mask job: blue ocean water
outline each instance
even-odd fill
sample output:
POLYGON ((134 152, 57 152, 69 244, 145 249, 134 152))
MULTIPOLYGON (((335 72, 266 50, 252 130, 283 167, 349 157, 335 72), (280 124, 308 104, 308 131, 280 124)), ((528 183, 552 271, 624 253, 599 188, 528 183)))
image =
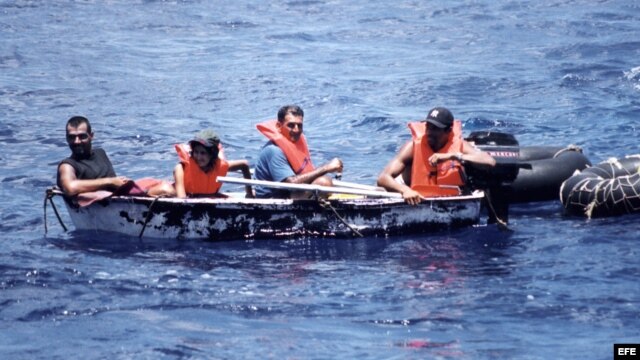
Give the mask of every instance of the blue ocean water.
POLYGON ((164 358, 168 359, 201 358, 380 358, 539 359, 560 358, 611 359, 613 343, 640 343, 638 216, 588 220, 564 216, 559 201, 513 206, 509 233, 485 226, 420 236, 331 240, 321 239, 210 242, 138 239, 62 231, 49 211, 49 233, 44 236, 43 191, 54 182, 57 162, 68 155, 63 126, 71 115, 82 114, 90 118, 96 134, 95 145, 105 147, 120 175, 170 178, 176 158, 171 145, 187 140, 195 131, 212 126, 222 135, 228 157, 255 160, 263 139, 253 125, 274 116, 281 104, 297 103, 305 109, 305 131, 317 164, 338 156, 345 162, 344 180, 370 184, 409 135, 405 123, 423 117, 431 106, 446 105, 464 124, 464 132, 489 129, 513 133, 523 145, 579 145, 593 163, 615 156, 639 153, 640 97, 640 5, 634 1, 543 0, 539 1, 385 1, 297 0, 277 2, 247 1, 0 1, 0 249, 0 357, 5 358, 164 358))

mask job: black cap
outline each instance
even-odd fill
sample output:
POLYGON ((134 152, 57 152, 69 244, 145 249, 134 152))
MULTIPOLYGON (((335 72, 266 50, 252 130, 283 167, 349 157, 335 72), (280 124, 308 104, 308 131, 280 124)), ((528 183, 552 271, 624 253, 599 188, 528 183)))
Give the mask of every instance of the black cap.
POLYGON ((447 108, 441 107, 436 107, 431 109, 426 117, 425 121, 434 125, 442 129, 451 127, 453 124, 454 118, 451 112, 447 108))
POLYGON ((189 141, 190 145, 193 143, 198 143, 207 148, 213 147, 217 148, 220 142, 220 140, 218 136, 213 130, 209 129, 205 129, 197 133, 193 139, 189 141))

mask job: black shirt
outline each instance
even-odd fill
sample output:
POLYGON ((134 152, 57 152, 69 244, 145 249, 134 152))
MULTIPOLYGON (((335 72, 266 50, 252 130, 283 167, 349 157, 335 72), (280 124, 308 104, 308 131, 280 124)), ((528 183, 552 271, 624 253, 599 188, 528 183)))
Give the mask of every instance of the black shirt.
MULTIPOLYGON (((61 161, 58 166, 66 163, 72 166, 75 170, 77 179, 87 180, 111 177, 115 177, 116 174, 110 161, 104 150, 99 148, 92 149, 91 155, 87 158, 81 159, 77 159, 72 156, 61 161)), ((60 175, 58 170, 57 179, 58 187, 62 188, 60 181, 60 175)))

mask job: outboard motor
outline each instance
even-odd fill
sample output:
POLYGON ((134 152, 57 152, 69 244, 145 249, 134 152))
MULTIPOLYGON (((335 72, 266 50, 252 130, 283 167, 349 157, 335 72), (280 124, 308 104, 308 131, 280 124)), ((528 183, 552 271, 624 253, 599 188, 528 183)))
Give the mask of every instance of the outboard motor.
POLYGON ((486 152, 496 160, 496 166, 492 168, 471 164, 465 164, 465 170, 469 183, 475 188, 483 188, 507 185, 511 184, 516 178, 520 167, 519 162, 520 152, 519 143, 512 134, 484 131, 482 132, 473 132, 465 140, 473 144, 478 148, 486 152))
POLYGON ((511 190, 509 185, 513 183, 517 177, 520 168, 527 165, 519 163, 520 151, 519 143, 512 134, 498 132, 483 131, 471 133, 465 140, 473 144, 478 148, 486 152, 496 160, 496 167, 490 167, 469 163, 464 164, 467 182, 472 188, 484 190, 486 195, 485 204, 489 209, 489 223, 508 221, 509 194, 511 190))

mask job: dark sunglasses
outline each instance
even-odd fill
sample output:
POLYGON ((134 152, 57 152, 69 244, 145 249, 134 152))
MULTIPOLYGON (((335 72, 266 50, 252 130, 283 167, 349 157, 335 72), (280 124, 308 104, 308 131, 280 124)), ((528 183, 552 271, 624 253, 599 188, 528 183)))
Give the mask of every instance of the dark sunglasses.
POLYGON ((287 123, 286 125, 288 128, 293 130, 297 125, 302 132, 303 128, 303 124, 295 123, 287 123))
POLYGON ((89 134, 87 133, 80 133, 78 134, 67 134, 66 139, 67 137, 67 141, 71 141, 69 142, 75 141, 76 138, 78 138, 81 140, 86 140, 89 138, 89 134))

